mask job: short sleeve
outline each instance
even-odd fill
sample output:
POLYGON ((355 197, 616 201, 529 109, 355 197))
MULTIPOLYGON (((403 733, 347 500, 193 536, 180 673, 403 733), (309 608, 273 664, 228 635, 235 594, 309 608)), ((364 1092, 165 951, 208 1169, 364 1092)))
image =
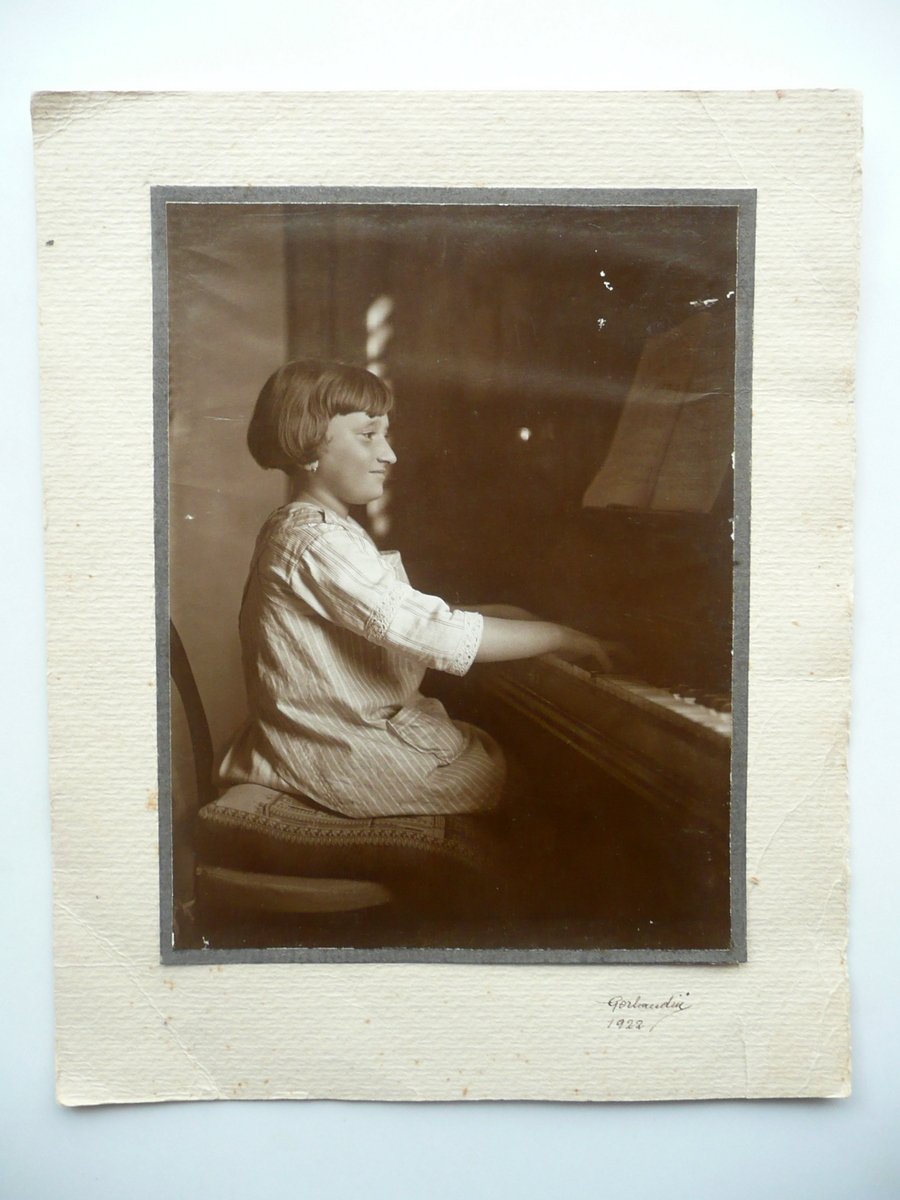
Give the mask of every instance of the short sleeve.
POLYGON ((418 591, 397 577, 392 567, 364 537, 336 523, 319 525, 314 536, 306 540, 290 567, 288 582, 290 589, 318 615, 373 642, 407 654, 427 666, 461 676, 469 670, 481 642, 484 621, 480 614, 452 608, 441 599, 418 591))

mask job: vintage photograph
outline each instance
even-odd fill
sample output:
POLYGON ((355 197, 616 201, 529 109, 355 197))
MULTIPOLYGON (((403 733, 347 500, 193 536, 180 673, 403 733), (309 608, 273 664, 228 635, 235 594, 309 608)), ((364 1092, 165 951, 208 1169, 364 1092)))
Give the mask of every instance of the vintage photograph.
POLYGON ((71 1105, 223 1098, 596 1101, 845 1096, 849 1090, 847 938, 847 728, 850 687, 855 319, 858 278, 860 102, 847 91, 755 92, 44 94, 34 104, 39 279, 58 1097, 71 1105))
POLYGON ((745 958, 743 887, 750 399, 754 193, 714 191, 538 191, 153 188, 157 437, 157 630, 170 687, 160 689, 161 938, 170 962, 206 951, 328 957, 479 956, 509 961, 732 962, 745 958))

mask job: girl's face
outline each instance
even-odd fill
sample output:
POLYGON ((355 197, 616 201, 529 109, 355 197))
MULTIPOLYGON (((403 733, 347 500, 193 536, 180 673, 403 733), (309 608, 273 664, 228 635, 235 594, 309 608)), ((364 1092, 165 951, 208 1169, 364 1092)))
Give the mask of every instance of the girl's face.
POLYGON ((371 417, 363 411, 335 416, 330 420, 326 437, 320 448, 317 472, 303 472, 305 489, 308 493, 325 502, 334 510, 345 516, 352 505, 364 505, 382 495, 388 467, 397 461, 387 438, 389 423, 386 415, 371 417))

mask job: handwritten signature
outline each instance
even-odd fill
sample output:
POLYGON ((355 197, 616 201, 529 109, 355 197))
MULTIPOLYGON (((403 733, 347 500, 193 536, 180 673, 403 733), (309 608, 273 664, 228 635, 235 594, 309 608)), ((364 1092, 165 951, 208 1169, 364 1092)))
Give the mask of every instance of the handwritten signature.
POLYGON ((605 999, 604 1006, 612 1013, 607 1022, 607 1027, 616 1031, 652 1032, 664 1019, 689 1010, 695 1005, 690 992, 673 992, 664 998, 656 999, 645 998, 640 994, 629 996, 618 994, 605 999))

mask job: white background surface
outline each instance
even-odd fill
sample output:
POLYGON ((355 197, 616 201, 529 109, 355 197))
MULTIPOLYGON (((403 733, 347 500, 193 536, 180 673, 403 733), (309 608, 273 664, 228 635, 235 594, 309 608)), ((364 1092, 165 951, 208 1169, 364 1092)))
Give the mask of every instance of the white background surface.
POLYGON ((897 520, 895 371, 898 178, 895 152, 899 94, 893 78, 900 37, 900 9, 889 3, 734 3, 575 2, 415 3, 200 2, 36 3, 6 0, 0 8, 3 247, 3 437, 0 441, 2 666, 0 879, 3 885, 3 1111, 0 1115, 0 1197, 296 1196, 579 1197, 608 1196, 878 1198, 900 1195, 897 1004, 897 785, 887 772, 895 742, 895 682, 900 672, 895 626, 897 520), (866 153, 860 348, 857 621, 852 770, 853 881, 851 959, 854 1002, 855 1093, 844 1102, 735 1102, 646 1105, 228 1103, 65 1111, 53 1101, 49 835, 46 794, 33 204, 28 99, 33 90, 100 89, 534 88, 538 89, 857 87, 865 94, 866 153))

